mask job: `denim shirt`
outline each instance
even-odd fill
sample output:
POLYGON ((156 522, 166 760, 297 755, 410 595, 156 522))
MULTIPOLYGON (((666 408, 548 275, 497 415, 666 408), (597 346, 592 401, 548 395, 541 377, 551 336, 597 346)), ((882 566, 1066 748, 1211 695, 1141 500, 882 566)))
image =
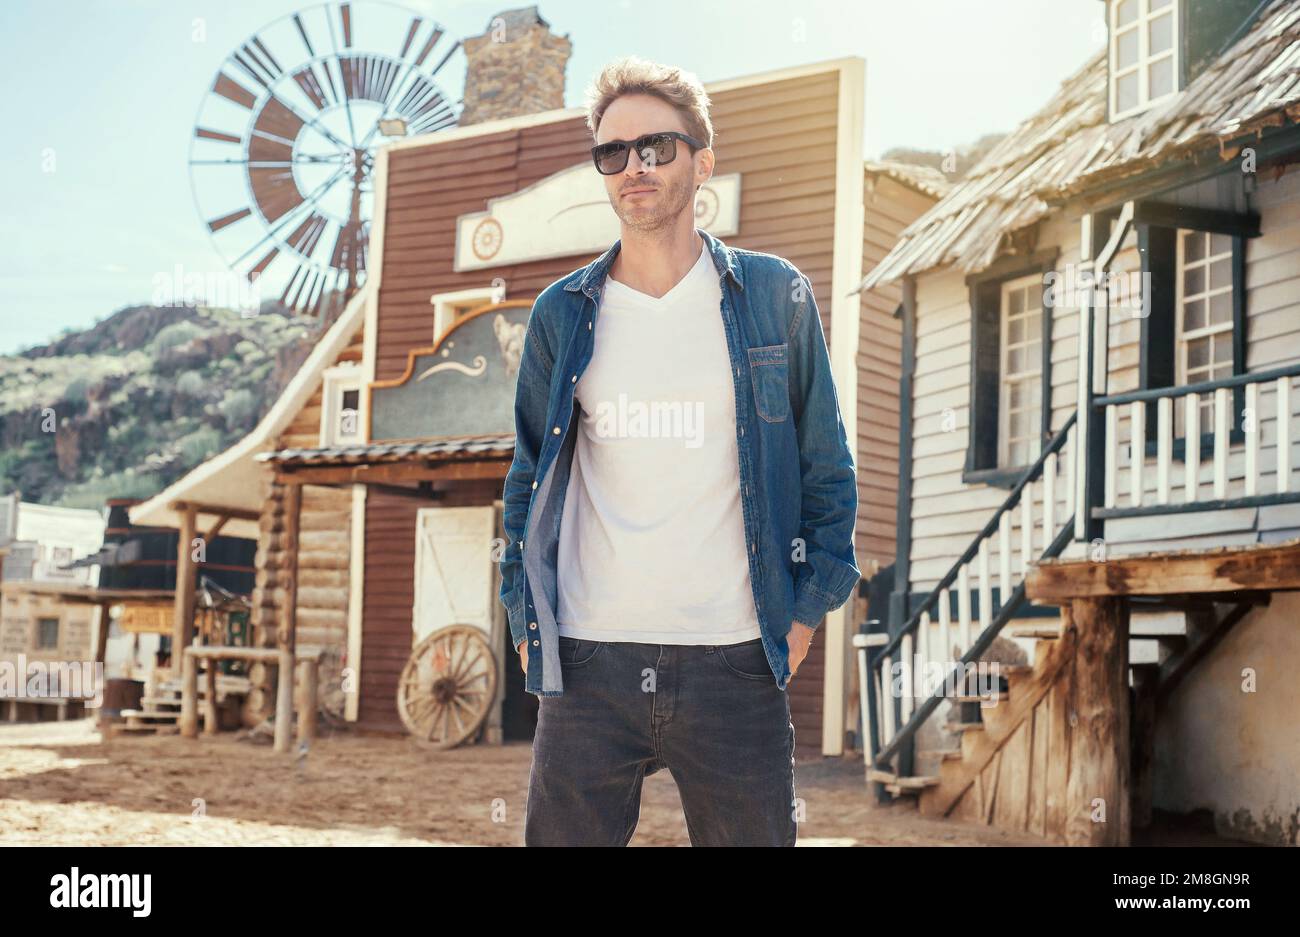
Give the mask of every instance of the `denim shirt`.
MULTIPOLYGON (((741 502, 751 584, 763 646, 778 687, 784 690, 790 677, 786 636, 795 620, 816 629, 826 613, 844 604, 860 577, 853 548, 858 498, 854 458, 840 412, 829 356, 810 282, 794 265, 774 255, 732 248, 700 229, 721 282, 721 312, 733 376, 741 502)), ((551 284, 539 295, 530 312, 517 380, 515 407, 516 443, 503 491, 506 548, 501 559, 501 595, 515 647, 528 640, 526 690, 540 696, 560 696, 563 690, 556 621, 559 530, 578 426, 575 386, 594 355, 594 328, 605 276, 622 243, 617 241, 600 258, 551 284)))

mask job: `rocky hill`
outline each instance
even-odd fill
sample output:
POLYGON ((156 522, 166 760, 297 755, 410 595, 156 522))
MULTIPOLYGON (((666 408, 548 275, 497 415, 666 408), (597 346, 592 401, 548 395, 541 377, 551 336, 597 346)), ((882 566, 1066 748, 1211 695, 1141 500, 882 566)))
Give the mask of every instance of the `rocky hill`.
POLYGON ((0 359, 0 494, 19 490, 26 501, 99 509, 109 497, 147 497, 242 437, 266 413, 322 332, 316 321, 283 311, 265 311, 244 318, 229 309, 135 306, 124 308, 86 330, 63 335, 51 343, 0 359))

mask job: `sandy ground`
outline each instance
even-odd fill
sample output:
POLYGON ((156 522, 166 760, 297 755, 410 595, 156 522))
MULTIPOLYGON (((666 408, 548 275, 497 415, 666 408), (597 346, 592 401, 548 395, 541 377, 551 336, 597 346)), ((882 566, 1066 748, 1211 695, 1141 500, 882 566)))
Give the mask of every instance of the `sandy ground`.
MULTIPOLYGON (((448 752, 430 752, 405 739, 356 736, 345 732, 315 741, 305 756, 275 754, 268 745, 239 740, 232 732, 213 739, 186 740, 176 736, 133 736, 102 739, 92 720, 0 725, 0 844, 147 845, 347 845, 521 845, 530 755, 528 744, 468 747, 448 752)), ((817 759, 797 764, 796 789, 806 803, 806 820, 800 827, 800 845, 1000 845, 1042 842, 973 826, 922 819, 908 803, 883 807, 870 803, 859 760, 817 759)), ((640 823, 632 845, 689 845, 675 784, 665 771, 646 779, 640 823)))

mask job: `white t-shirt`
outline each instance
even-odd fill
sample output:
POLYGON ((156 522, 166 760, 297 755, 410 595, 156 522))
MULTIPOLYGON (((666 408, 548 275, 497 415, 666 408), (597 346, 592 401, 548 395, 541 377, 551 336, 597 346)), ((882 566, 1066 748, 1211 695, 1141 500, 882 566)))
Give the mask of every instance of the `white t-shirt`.
POLYGON ((695 265, 665 296, 657 299, 607 277, 595 326, 593 358, 574 389, 581 408, 572 468, 566 491, 558 544, 558 631, 563 636, 592 640, 692 645, 740 643, 760 636, 749 576, 740 494, 734 386, 722 315, 719 277, 706 248, 695 265))

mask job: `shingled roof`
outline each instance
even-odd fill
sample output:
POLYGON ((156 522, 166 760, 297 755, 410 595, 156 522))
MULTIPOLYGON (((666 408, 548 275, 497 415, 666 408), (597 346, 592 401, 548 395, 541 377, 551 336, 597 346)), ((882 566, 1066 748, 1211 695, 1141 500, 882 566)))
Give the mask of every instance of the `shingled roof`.
POLYGON ((1103 50, 1066 81, 1045 107, 1000 142, 949 195, 904 230, 894 249, 864 278, 862 289, 950 264, 967 273, 983 270, 1013 245, 1013 235, 1029 228, 1052 211, 1051 206, 1106 182, 1137 176, 1147 171, 1217 149, 1222 158, 1233 158, 1246 137, 1300 121, 1300 0, 1277 0, 1258 14, 1250 28, 1177 96, 1140 114, 1112 124, 1106 121, 1107 57, 1103 50))

